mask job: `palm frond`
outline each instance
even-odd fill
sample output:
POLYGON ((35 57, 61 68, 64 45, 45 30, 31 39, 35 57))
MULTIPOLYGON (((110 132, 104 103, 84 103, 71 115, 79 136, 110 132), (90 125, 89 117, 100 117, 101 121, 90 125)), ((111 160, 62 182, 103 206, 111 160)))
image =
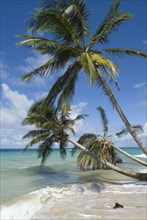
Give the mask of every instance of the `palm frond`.
POLYGON ((32 138, 45 133, 49 131, 45 130, 37 129, 39 130, 32 130, 30 131, 22 137, 23 139, 28 138, 32 138))
MULTIPOLYGON (((121 131, 115 134, 119 137, 121 137, 123 135, 127 135, 129 132, 130 131, 126 128, 121 131)), ((138 132, 136 131, 142 131, 143 132, 144 131, 141 125, 135 125, 131 127, 135 130, 134 131, 138 132)))
POLYGON ((37 51, 38 51, 42 54, 54 55, 60 50, 71 50, 75 51, 75 47, 74 49, 71 45, 59 43, 59 42, 40 37, 37 37, 25 35, 18 35, 16 36, 25 40, 22 41, 17 43, 16 45, 19 46, 24 46, 22 45, 26 46, 31 47, 37 51))
POLYGON ((97 135, 91 133, 87 133, 85 134, 84 134, 79 138, 78 143, 82 145, 83 145, 90 140, 91 142, 91 140, 95 140, 97 137, 97 135))
POLYGON ((108 96, 109 100, 113 107, 114 107, 114 105, 110 97, 110 93, 111 95, 112 93, 110 89, 107 84, 106 78, 104 76, 101 72, 100 69, 97 69, 97 77, 95 81, 95 84, 99 87, 97 88, 101 88, 101 89, 106 96, 108 96), (105 86, 106 84, 107 86, 105 86), (107 87, 107 89, 105 88, 107 87))
POLYGON ((46 9, 46 10, 53 9, 58 11, 62 13, 67 6, 68 8, 69 2, 69 0, 53 0, 55 1, 42 0, 41 3, 41 8, 46 9))
POLYGON ((55 126, 55 125, 57 122, 57 115, 55 113, 55 108, 51 105, 47 106, 44 110, 42 106, 44 102, 44 99, 33 104, 29 109, 27 115, 22 122, 22 124, 23 126, 28 125, 35 125, 38 130, 41 129, 42 131, 44 130, 48 130, 55 126))
POLYGON ((124 21, 129 19, 133 17, 132 16, 130 13, 123 11, 119 11, 120 0, 115 0, 113 5, 111 7, 103 22, 101 23, 97 29, 95 34, 93 35, 91 39, 91 43, 88 45, 88 49, 92 47, 96 42, 107 43, 109 42, 109 36, 115 32, 120 24, 124 21))
MULTIPOLYGON (((88 144, 86 143, 88 143, 92 144, 90 143, 97 138, 97 135, 91 133, 87 133, 85 134, 84 134, 79 138, 78 143, 82 145, 85 145, 86 144, 86 148, 88 144)), ((77 151, 78 150, 79 150, 77 146, 75 145, 72 149, 71 153, 72 157, 77 151)))
POLYGON ((64 139, 63 136, 60 140, 59 145, 60 155, 63 160, 64 160, 67 153, 66 154, 67 144, 67 139, 64 139))
POLYGON ((81 51, 80 48, 76 47, 69 46, 65 46, 65 47, 60 48, 57 50, 56 51, 54 58, 57 63, 58 60, 58 64, 60 68, 64 67, 68 60, 69 60, 78 56, 81 51))
POLYGON ((69 130, 74 136, 75 134, 75 132, 71 125, 68 125, 66 128, 66 130, 69 130))
POLYGON ((109 54, 114 56, 123 57, 126 55, 133 56, 139 56, 145 58, 147 58, 147 53, 146 55, 143 51, 139 50, 130 49, 120 48, 108 48, 103 50, 106 52, 109 56, 109 54))
POLYGON ((67 120, 67 118, 63 119, 61 117, 61 123, 67 128, 68 128, 75 124, 77 120, 78 121, 82 119, 85 119, 83 118, 89 115, 86 114, 81 114, 79 115, 73 119, 68 118, 67 120))
POLYGON ((40 107, 42 104, 44 100, 45 99, 40 99, 42 100, 36 101, 36 102, 32 104, 27 113, 27 117, 28 116, 31 114, 39 112, 40 107))
MULTIPOLYGON (((51 88, 49 93, 46 98, 44 102, 44 105, 48 105, 49 103, 53 104, 55 101, 58 95, 63 91, 63 95, 66 94, 67 97, 69 95, 67 94, 66 93, 66 87, 69 88, 70 80, 73 80, 73 84, 75 79, 76 81, 76 76, 78 72, 80 69, 80 67, 78 63, 76 62, 69 66, 69 67, 63 75, 56 80, 55 84, 53 84, 52 88, 51 88), (64 90, 65 88, 65 92, 64 94, 64 90)), ((73 91, 71 88, 71 92, 68 94, 71 95, 73 91)), ((59 102, 62 103, 62 101, 59 102)))
POLYGON ((115 76, 112 74, 111 73, 105 66, 101 66, 101 68, 102 68, 104 73, 106 74, 110 81, 110 83, 114 83, 115 85, 119 92, 120 90, 120 88, 115 76))
POLYGON ((31 141, 25 146, 24 151, 27 149, 29 148, 27 147, 31 147, 36 144, 40 142, 45 141, 43 140, 47 138, 49 134, 47 133, 43 134, 41 134, 31 139, 31 141))
POLYGON ((90 166, 93 160, 93 158, 89 155, 84 152, 81 152, 78 157, 77 160, 77 162, 80 167, 80 169, 84 170, 83 171, 87 169, 88 166, 90 166))
POLYGON ((99 111, 102 122, 103 127, 104 137, 105 137, 108 131, 108 120, 105 112, 103 108, 102 107, 98 107, 97 110, 99 111))
POLYGON ((73 97, 75 92, 75 88, 76 82, 78 78, 78 73, 80 68, 72 68, 70 74, 66 83, 66 85, 64 85, 64 87, 60 95, 58 102, 58 108, 63 107, 61 106, 67 104, 69 105, 72 100, 73 97))
POLYGON ((51 120, 54 118, 55 120, 56 116, 55 113, 54 115, 55 109, 56 108, 52 105, 51 104, 47 106, 48 107, 43 110, 45 111, 42 111, 42 106, 44 102, 45 99, 40 99, 42 100, 37 101, 33 104, 31 106, 28 111, 27 116, 35 115, 35 114, 39 115, 43 117, 46 117, 46 119, 51 120))
POLYGON ((100 66, 104 66, 104 67, 109 69, 113 74, 115 76, 119 75, 118 74, 118 68, 116 64, 108 59, 100 55, 95 53, 91 53, 91 57, 93 62, 99 67, 100 66))
POLYGON ((52 71, 50 73, 49 70, 52 70, 54 64, 54 59, 53 57, 51 58, 43 65, 28 73, 23 75, 21 78, 23 81, 28 81, 32 78, 37 77, 35 76, 43 77, 48 76, 52 74, 52 71))
POLYGON ((55 73, 59 70, 63 69, 66 65, 69 60, 75 56, 76 50, 75 48, 73 51, 73 48, 69 46, 70 47, 64 47, 57 49, 55 55, 48 60, 45 64, 26 74, 22 76, 22 80, 28 81, 32 78, 37 77, 35 76, 44 77, 49 77, 49 76, 54 74, 55 73))
POLYGON ((39 145, 38 154, 38 158, 42 158, 41 163, 42 164, 44 164, 45 163, 47 158, 51 155, 53 146, 53 142, 52 138, 48 138, 50 139, 46 139, 44 142, 39 145))
POLYGON ((82 119, 86 119, 84 118, 90 115, 87 114, 81 114, 79 115, 75 118, 72 120, 75 122, 82 119))
POLYGON ((94 82, 96 78, 97 74, 96 68, 95 67, 90 56, 87 52, 84 53, 80 55, 78 59, 82 66, 84 70, 87 74, 89 78, 90 82, 90 84, 91 86, 94 82))
POLYGON ((100 169, 101 169, 101 165, 97 160, 93 160, 93 168, 92 166, 93 170, 100 169))
POLYGON ((69 23, 72 28, 73 28, 72 31, 73 34, 76 39, 84 37, 87 33, 89 25, 88 27, 88 24, 86 22, 89 16, 89 12, 87 8, 86 10, 86 5, 84 1, 82 0, 70 0, 71 5, 68 6, 65 10, 63 14, 63 16, 69 23))
MULTIPOLYGON (((82 170, 86 170, 88 166, 92 165, 93 169, 97 169, 102 167, 101 166, 99 162, 94 159, 89 155, 83 151, 81 151, 77 159, 77 162, 80 167, 82 170)), ((98 157, 101 157, 102 151, 102 145, 100 141, 95 140, 88 142, 88 145, 86 141, 86 148, 88 148, 88 150, 89 150, 98 157)))
POLYGON ((50 32, 53 33, 56 38, 63 41, 71 42, 73 41, 73 37, 72 33, 71 28, 68 22, 62 15, 59 11, 57 11, 54 9, 37 9, 37 10, 33 15, 31 19, 27 22, 28 32, 29 33, 33 33, 37 31, 39 31, 42 33, 46 32, 50 32))
POLYGON ((54 120, 51 120, 47 121, 46 123, 46 120, 44 124, 44 121, 41 125, 41 127, 48 130, 49 131, 51 129, 56 127, 56 121, 54 120))
POLYGON ((61 116, 68 117, 69 117, 69 116, 71 109, 69 104, 65 103, 66 104, 62 105, 61 112, 61 116))
POLYGON ((45 116, 38 113, 32 113, 32 114, 28 116, 22 121, 22 125, 24 126, 25 125, 35 125, 37 127, 44 123, 46 120, 46 118, 44 117, 45 116))

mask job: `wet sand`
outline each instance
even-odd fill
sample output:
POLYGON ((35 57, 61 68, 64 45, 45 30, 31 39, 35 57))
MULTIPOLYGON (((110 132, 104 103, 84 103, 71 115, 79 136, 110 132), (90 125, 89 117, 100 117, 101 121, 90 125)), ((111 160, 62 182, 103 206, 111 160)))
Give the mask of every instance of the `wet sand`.
POLYGON ((66 192, 61 194, 55 195, 51 199, 47 199, 44 205, 41 210, 32 217, 32 220, 52 219, 53 220, 65 219, 78 220, 84 219, 93 220, 109 220, 113 219, 118 220, 147 220, 147 189, 145 184, 141 185, 127 184, 123 185, 107 184, 99 190, 93 188, 93 191, 86 190, 78 193, 77 191, 72 193, 66 192), (125 208, 119 208, 115 209, 113 208, 116 202, 122 204, 125 208))

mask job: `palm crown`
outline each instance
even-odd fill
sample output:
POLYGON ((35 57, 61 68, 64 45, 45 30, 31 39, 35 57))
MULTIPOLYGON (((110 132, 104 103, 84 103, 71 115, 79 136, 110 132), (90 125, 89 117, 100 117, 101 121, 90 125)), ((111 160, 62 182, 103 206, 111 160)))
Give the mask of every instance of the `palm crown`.
POLYGON ((61 0, 49 1, 47 0, 43 2, 42 7, 36 10, 31 19, 27 22, 28 30, 28 35, 19 35, 24 40, 16 45, 18 46, 25 45, 34 49, 42 54, 48 54, 50 58, 48 60, 45 64, 30 72, 24 75, 22 79, 27 81, 36 76, 49 76, 63 70, 63 74, 57 79, 51 88, 44 102, 44 106, 50 104, 54 104, 56 103, 59 108, 65 103, 69 104, 74 94, 76 82, 79 74, 82 69, 88 77, 88 78, 91 85, 96 84, 103 89, 105 94, 107 95, 132 136, 136 142, 142 149, 147 156, 147 150, 137 135, 121 109, 110 88, 107 83, 107 80, 114 83, 119 88, 116 78, 118 74, 118 66, 111 60, 107 58, 111 55, 121 57, 125 55, 134 55, 147 58, 147 56, 143 51, 123 48, 111 48, 97 49, 100 43, 103 45, 109 43, 110 37, 113 34, 117 31, 120 24, 132 17, 131 13, 124 11, 120 11, 119 7, 120 5, 120 0, 115 0, 102 23, 100 23, 94 33, 92 33, 88 21, 90 14, 86 6, 85 0, 61 0), (39 32, 45 36, 41 37, 33 36, 31 35, 39 32))
MULTIPOLYGON (((114 135, 109 135, 109 128, 108 119, 104 109, 102 107, 98 107, 97 110, 99 111, 101 120, 102 121, 103 135, 97 134, 88 133, 84 134, 79 138, 78 143, 85 146, 88 149, 93 153, 104 160, 116 165, 116 163, 122 162, 122 161, 116 153, 114 149, 120 150, 119 149, 119 148, 115 146, 113 142, 112 143, 112 138, 116 136, 121 137, 119 136, 124 135, 129 132, 128 129, 124 129, 114 135)), ((88 166, 92 165, 93 169, 98 169, 102 167, 100 162, 96 160, 85 152, 81 151, 78 156, 77 158, 77 162, 81 169, 83 170, 87 169, 88 166)), ((143 131, 143 130, 141 125, 135 125, 134 124, 133 129, 137 131, 143 131)), ((76 154, 75 153, 78 149, 79 148, 75 145, 73 149, 72 150, 72 155, 76 154)))
POLYGON ((135 55, 145 57, 147 57, 142 51, 120 48, 109 48, 101 50, 97 50, 93 49, 96 44, 100 43, 104 44, 109 43, 109 39, 112 34, 117 31, 119 25, 124 21, 129 19, 133 16, 127 12, 119 10, 120 0, 115 0, 104 20, 97 28, 94 34, 90 34, 90 26, 88 25, 88 21, 90 14, 83 0, 69 0, 67 1, 57 0, 50 4, 46 1, 41 8, 37 10, 27 24, 29 33, 41 32, 43 34, 46 32, 45 36, 49 37, 49 39, 30 35, 18 35, 24 40, 17 45, 26 45, 38 51, 42 54, 47 54, 51 56, 45 64, 28 73, 23 76, 23 80, 29 80, 36 76, 47 76, 55 73, 64 68, 66 68, 66 70, 62 76, 58 79, 51 89, 46 100, 50 103, 54 102, 58 95, 60 93, 59 105, 62 105, 64 101, 68 102, 72 97, 74 93, 75 84, 78 77, 78 74, 82 68, 89 77, 90 84, 96 83, 101 84, 98 76, 98 72, 104 72, 108 77, 112 81, 117 85, 116 77, 118 73, 118 68, 116 64, 106 57, 110 55, 122 56, 127 55, 135 55), (86 46, 86 41, 89 41, 86 46), (70 63, 70 65, 66 66, 70 63))
POLYGON ((64 159, 66 155, 67 139, 68 135, 68 131, 69 131, 73 134, 74 134, 74 130, 72 126, 73 126, 76 121, 84 118, 84 114, 79 115, 73 119, 70 118, 70 109, 68 105, 64 106, 61 111, 57 111, 52 105, 48 106, 43 112, 41 107, 43 100, 41 100, 32 105, 28 112, 28 113, 25 119, 23 120, 22 125, 31 125, 35 126, 35 130, 30 130, 28 133, 23 136, 24 139, 27 138, 31 139, 24 149, 25 150, 29 147, 30 147, 36 144, 39 144, 39 148, 38 157, 42 159, 42 163, 44 163, 49 155, 51 154, 55 143, 59 144, 59 148, 61 157, 64 159))

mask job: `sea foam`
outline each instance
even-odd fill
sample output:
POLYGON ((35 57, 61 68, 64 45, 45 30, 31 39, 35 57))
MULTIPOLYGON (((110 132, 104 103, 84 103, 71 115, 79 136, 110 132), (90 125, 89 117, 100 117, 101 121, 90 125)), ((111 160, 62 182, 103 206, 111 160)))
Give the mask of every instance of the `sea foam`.
POLYGON ((6 206, 2 206, 1 211, 1 219, 6 220, 13 220, 20 219, 27 220, 31 219, 32 216, 39 210, 40 210, 43 204, 41 200, 41 198, 47 194, 47 192, 45 195, 43 188, 42 190, 31 193, 21 198, 20 200, 13 204, 6 206))
POLYGON ((135 157, 146 158, 147 158, 147 156, 144 154, 140 154, 138 155, 134 155, 135 157))
MULTIPOLYGON (((82 208, 80 209, 79 210, 79 215, 83 216, 88 218, 90 214, 86 214, 87 206, 83 210, 83 202, 88 200, 84 198, 88 198, 92 201, 89 203, 88 201, 88 206, 92 203, 93 199, 97 199, 99 198, 98 194, 103 191, 103 195, 106 195, 106 193, 125 194, 132 194, 132 192, 136 193, 137 192, 143 192, 144 194, 145 190, 146 192, 145 185, 128 184, 118 185, 105 185, 100 183, 94 182, 93 183, 79 184, 75 184, 68 187, 56 188, 58 187, 49 187, 43 188, 39 190, 34 191, 22 197, 14 203, 10 205, 11 204, 7 205, 1 207, 1 219, 4 220, 17 220, 21 219, 26 220, 31 220, 43 207, 47 206, 48 214, 49 212, 48 219, 49 220, 50 218, 50 210, 59 203, 61 204, 65 202, 68 204, 75 200, 76 202, 79 201, 77 206, 82 208), (124 190, 124 187, 128 189, 124 190), (85 213, 83 212, 85 209, 85 213)), ((106 201, 106 205, 109 205, 108 201, 106 201)), ((92 216, 95 217, 95 215, 92 216)))
POLYGON ((101 186, 99 185, 101 184, 90 184, 89 187, 80 184, 78 185, 73 185, 70 187, 64 187, 60 188, 52 187, 48 187, 40 189, 41 190, 34 191, 22 197, 15 203, 10 205, 2 206, 1 209, 1 213, 0 215, 2 220, 14 220, 19 219, 28 220, 32 218, 36 212, 40 210, 45 203, 50 199, 55 200, 59 200, 66 196, 71 195, 87 193, 93 192, 90 190, 95 189, 97 192, 101 186))

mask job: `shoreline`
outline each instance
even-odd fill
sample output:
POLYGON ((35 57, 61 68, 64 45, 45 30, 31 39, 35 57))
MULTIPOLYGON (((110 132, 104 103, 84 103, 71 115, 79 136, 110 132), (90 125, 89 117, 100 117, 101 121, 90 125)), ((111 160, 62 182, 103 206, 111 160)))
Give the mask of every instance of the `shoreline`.
MULTIPOLYGON (((145 182, 136 180, 117 173, 112 170, 97 170, 93 171, 89 169, 85 172, 80 170, 76 163, 76 157, 71 157, 69 149, 66 161, 61 161, 58 151, 54 151, 52 157, 47 162, 46 166, 41 168, 38 160, 36 156, 36 150, 29 151, 25 154, 20 154, 20 151, 16 150, 2 152, 2 156, 1 189, 2 207, 1 218, 4 220, 10 220, 14 219, 21 220, 39 220, 43 219, 50 220, 68 219, 79 220, 83 219, 98 220, 120 220, 120 218, 128 220, 147 220, 146 209, 147 187, 145 182), (125 208, 113 209, 115 203, 122 204, 125 208)), ((140 172, 145 172, 146 168, 143 166, 124 158, 124 163, 119 165, 124 169, 128 169, 140 172)), ((131 149, 131 154, 143 157, 142 156, 142 152, 138 149, 131 149)))
POLYGON ((101 219, 99 220, 106 219, 104 220, 114 219, 119 220, 119 218, 123 220, 125 219, 130 220, 146 220, 147 215, 146 211, 147 199, 147 187, 145 182, 128 182, 120 181, 122 182, 110 183, 94 182, 82 184, 74 184, 70 186, 66 187, 59 188, 55 187, 47 187, 30 193, 22 197, 15 203, 8 206, 2 207, 2 211, 1 215, 3 220, 14 219, 22 219, 32 220, 53 219, 55 220, 62 219, 66 220, 67 219, 79 220, 84 219, 101 219), (113 208, 116 202, 123 204, 124 208, 120 208, 116 209, 113 208))

